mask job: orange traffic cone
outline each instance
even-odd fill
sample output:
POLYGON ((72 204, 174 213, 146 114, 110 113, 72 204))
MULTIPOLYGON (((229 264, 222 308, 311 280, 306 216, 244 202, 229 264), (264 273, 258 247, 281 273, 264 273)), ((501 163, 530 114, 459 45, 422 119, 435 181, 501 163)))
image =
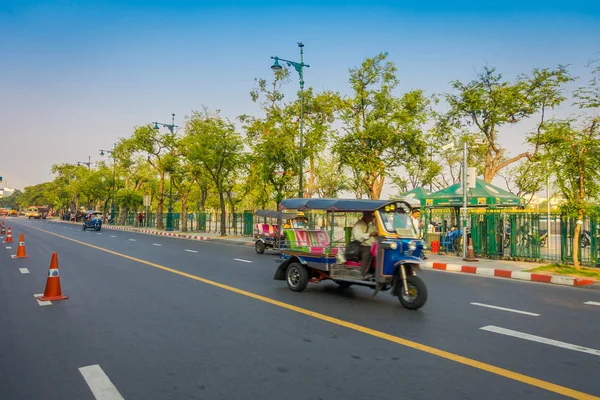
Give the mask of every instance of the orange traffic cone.
POLYGON ((22 232, 20 235, 19 244, 18 246, 16 256, 15 254, 14 258, 26 258, 28 257, 26 253, 25 245, 24 240, 24 235, 22 232))
POLYGON ((49 268, 47 281, 44 292, 43 296, 37 297, 36 298, 41 301, 54 301, 63 300, 69 297, 62 295, 59 273, 57 253, 55 251, 52 255, 51 262, 49 268))
POLYGON ((12 233, 10 225, 7 229, 7 231, 5 243, 11 243, 13 242, 12 237, 12 233))
POLYGON ((467 250, 467 257, 462 260, 472 262, 478 262, 479 260, 475 258, 474 250, 473 246, 472 239, 470 236, 469 239, 467 250))

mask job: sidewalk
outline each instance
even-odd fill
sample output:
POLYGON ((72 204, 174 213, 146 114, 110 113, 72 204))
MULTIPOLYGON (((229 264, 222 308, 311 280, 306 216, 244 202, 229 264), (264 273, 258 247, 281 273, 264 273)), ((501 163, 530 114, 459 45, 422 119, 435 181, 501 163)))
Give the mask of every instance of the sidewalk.
POLYGON ((570 276, 525 272, 527 270, 543 265, 539 263, 498 260, 481 259, 477 262, 471 262, 463 261, 462 257, 444 255, 430 254, 427 259, 420 266, 425 269, 431 269, 462 273, 481 275, 491 277, 495 277, 537 282, 569 286, 587 286, 599 283, 595 279, 575 277, 570 276))
POLYGON ((103 225, 103 229, 111 229, 125 231, 169 237, 192 240, 209 240, 217 242, 253 246, 254 244, 252 237, 230 235, 222 236, 218 233, 212 232, 191 232, 171 231, 169 232, 153 228, 140 227, 122 226, 103 225))

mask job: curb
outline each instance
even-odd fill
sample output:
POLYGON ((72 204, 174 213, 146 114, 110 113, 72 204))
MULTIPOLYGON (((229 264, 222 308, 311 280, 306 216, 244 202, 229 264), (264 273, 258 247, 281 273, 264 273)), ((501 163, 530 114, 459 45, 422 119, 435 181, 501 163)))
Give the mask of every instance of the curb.
POLYGON ((421 267, 425 269, 443 270, 447 271, 497 277, 520 280, 554 284, 568 286, 585 286, 597 283, 597 280, 570 277, 566 276, 550 275, 520 271, 505 270, 479 267, 464 265, 435 262, 422 262, 421 267))
POLYGON ((210 240, 210 237, 197 236, 193 235, 172 233, 168 232, 147 230, 141 230, 129 228, 117 227, 103 225, 103 229, 110 229, 124 231, 128 231, 137 233, 150 234, 161 236, 180 238, 186 239, 197 240, 210 240))

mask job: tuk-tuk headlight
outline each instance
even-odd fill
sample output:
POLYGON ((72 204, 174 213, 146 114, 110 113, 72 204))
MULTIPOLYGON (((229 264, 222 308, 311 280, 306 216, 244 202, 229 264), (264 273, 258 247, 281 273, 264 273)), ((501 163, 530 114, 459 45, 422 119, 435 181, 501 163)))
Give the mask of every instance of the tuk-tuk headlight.
POLYGON ((390 242, 390 249, 394 250, 397 249, 398 245, 396 242, 392 242, 391 244, 390 242))
POLYGON ((410 242, 408 247, 410 251, 415 251, 417 248, 417 244, 414 242, 410 242))

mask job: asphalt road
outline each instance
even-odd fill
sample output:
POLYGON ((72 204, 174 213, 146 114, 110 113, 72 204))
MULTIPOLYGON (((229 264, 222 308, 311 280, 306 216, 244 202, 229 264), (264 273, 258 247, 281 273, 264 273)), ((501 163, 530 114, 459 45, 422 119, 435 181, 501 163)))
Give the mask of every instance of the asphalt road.
POLYGON ((585 302, 600 302, 600 291, 432 271, 421 273, 429 289, 429 302, 419 311, 407 311, 387 291, 373 298, 371 289, 356 287, 341 291, 334 283, 311 284, 303 293, 291 292, 284 282, 272 280, 276 265, 274 255, 257 255, 251 247, 220 243, 189 241, 106 229, 99 233, 81 230, 81 225, 21 219, 8 219, 13 228, 13 249, 0 248, 0 399, 94 399, 93 390, 106 389, 108 378, 124 399, 482 399, 535 399, 600 397, 600 306, 585 302), (32 295, 43 292, 52 251, 58 252, 62 289, 70 299, 40 307, 32 295), (24 233, 29 259, 13 259, 20 233, 24 233), (102 373, 85 378, 79 368, 93 366, 102 373), (483 305, 508 308, 514 312, 492 308, 483 305), (22 274, 19 268, 27 268, 30 274, 22 274), (535 341, 524 338, 535 334, 535 341))

